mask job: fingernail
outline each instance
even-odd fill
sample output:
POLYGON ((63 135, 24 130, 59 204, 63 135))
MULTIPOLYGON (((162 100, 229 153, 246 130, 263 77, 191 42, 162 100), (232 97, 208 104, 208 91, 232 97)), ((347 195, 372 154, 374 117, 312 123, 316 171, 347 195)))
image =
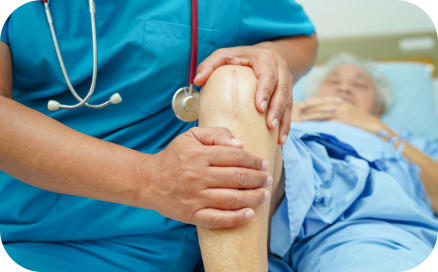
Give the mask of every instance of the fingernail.
POLYGON ((261 108, 263 112, 266 112, 268 104, 267 101, 263 101, 260 105, 261 108))
POLYGON ((272 125, 274 129, 277 128, 278 124, 278 119, 274 119, 272 122, 272 125))
POLYGON ((266 190, 264 194, 264 198, 263 202, 264 202, 268 200, 270 196, 270 194, 268 190, 266 190))
POLYGON ((285 143, 287 139, 287 135, 283 135, 281 138, 282 143, 284 144, 285 143))
POLYGON ((301 115, 301 120, 307 120, 307 117, 305 115, 301 115))
POLYGON ((231 141, 234 146, 243 146, 243 143, 235 138, 232 138, 231 141))
POLYGON ((200 76, 200 73, 197 73, 194 79, 195 82, 200 76))
POLYGON ((267 170, 269 166, 269 162, 267 160, 263 160, 262 163, 261 169, 262 171, 266 171, 267 170))
POLYGON ((335 98, 336 102, 341 102, 344 100, 340 97, 337 97, 335 98))
POLYGON ((271 186, 273 182, 273 178, 270 176, 268 176, 264 187, 266 187, 271 186))
POLYGON ((255 214, 253 210, 247 210, 244 215, 246 215, 244 216, 248 219, 251 218, 255 214))

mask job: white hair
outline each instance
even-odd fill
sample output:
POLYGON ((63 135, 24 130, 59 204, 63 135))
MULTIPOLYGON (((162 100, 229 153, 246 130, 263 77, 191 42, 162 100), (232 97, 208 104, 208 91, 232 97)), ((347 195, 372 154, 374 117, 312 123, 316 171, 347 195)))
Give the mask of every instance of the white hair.
POLYGON ((372 61, 361 60, 352 55, 345 53, 341 53, 331 58, 325 65, 313 70, 309 75, 305 90, 305 97, 307 98, 315 95, 317 92, 324 78, 337 67, 345 65, 353 65, 359 67, 370 75, 372 79, 377 92, 377 102, 381 107, 383 113, 387 111, 391 106, 393 101, 391 85, 382 72, 378 71, 372 61))

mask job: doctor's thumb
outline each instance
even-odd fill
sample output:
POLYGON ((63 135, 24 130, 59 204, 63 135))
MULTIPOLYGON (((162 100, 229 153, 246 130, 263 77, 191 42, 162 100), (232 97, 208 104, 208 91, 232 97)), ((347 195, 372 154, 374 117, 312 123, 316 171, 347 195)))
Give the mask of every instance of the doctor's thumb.
POLYGON ((208 73, 202 71, 198 71, 194 79, 194 84, 198 86, 203 86, 206 82, 208 78, 208 73))
POLYGON ((209 128, 204 128, 196 127, 189 130, 189 131, 201 144, 206 145, 218 145, 231 146, 239 148, 243 148, 243 143, 234 137, 231 132, 228 128, 219 127, 209 128))

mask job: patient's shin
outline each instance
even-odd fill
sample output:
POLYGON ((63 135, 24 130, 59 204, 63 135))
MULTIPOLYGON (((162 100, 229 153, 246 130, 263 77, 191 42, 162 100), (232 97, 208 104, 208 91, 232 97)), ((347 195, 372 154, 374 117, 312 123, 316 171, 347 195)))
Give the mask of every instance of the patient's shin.
MULTIPOLYGON (((257 111, 255 105, 255 95, 257 80, 252 69, 248 67, 227 65, 219 68, 212 74, 201 92, 201 101, 199 115, 199 125, 205 127, 228 127, 235 137, 244 143, 244 150, 259 155, 269 161, 269 172, 274 178, 274 188, 276 185, 280 174, 273 171, 279 168, 276 159, 280 150, 277 144, 278 130, 268 130, 266 123, 266 114, 262 114, 257 111)), ((269 208, 269 200, 255 209, 255 215, 248 223, 236 228, 220 230, 211 230, 198 227, 199 240, 205 269, 207 272, 220 271, 267 271, 267 243, 269 208)))

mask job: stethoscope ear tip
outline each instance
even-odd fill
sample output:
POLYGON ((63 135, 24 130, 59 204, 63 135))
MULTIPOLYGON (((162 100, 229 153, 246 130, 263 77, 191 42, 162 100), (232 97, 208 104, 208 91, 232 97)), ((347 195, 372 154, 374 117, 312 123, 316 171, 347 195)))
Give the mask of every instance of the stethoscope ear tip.
POLYGON ((48 106, 48 110, 52 111, 56 111, 59 110, 60 106, 60 103, 59 102, 54 100, 50 100, 48 103, 47 108, 48 106))
POLYGON ((114 93, 110 98, 111 105, 112 104, 118 104, 122 102, 122 98, 119 93, 114 93))

